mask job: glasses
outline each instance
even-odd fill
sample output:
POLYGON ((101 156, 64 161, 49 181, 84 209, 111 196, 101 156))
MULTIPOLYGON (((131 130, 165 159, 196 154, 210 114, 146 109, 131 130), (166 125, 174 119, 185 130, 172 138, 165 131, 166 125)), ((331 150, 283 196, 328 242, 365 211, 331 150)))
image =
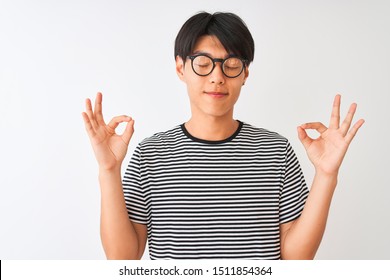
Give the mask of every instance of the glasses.
POLYGON ((193 70, 197 75, 202 76, 206 76, 210 74, 214 69, 217 61, 221 63, 221 68, 223 73, 226 77, 233 78, 237 77, 241 74, 245 67, 247 60, 241 59, 234 56, 228 57, 224 59, 216 58, 212 58, 207 55, 203 54, 196 55, 192 55, 187 57, 191 60, 191 65, 193 70))

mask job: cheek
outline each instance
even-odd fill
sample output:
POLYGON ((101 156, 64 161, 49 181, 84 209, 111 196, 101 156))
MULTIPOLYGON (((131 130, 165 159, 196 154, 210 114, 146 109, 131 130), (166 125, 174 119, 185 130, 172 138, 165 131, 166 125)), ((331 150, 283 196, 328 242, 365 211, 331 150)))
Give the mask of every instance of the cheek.
POLYGON ((193 82, 191 83, 186 83, 187 87, 187 91, 190 96, 197 96, 201 93, 203 92, 203 88, 200 84, 199 82, 193 82))
POLYGON ((229 85, 230 90, 232 93, 239 94, 241 90, 242 86, 242 85, 244 82, 244 80, 240 80, 242 79, 235 81, 229 85))
POLYGON ((187 71, 184 75, 183 80, 186 84, 187 85, 187 89, 192 91, 193 90, 197 91, 202 90, 202 89, 205 82, 203 78, 202 80, 202 77, 195 75, 192 73, 188 73, 187 71))

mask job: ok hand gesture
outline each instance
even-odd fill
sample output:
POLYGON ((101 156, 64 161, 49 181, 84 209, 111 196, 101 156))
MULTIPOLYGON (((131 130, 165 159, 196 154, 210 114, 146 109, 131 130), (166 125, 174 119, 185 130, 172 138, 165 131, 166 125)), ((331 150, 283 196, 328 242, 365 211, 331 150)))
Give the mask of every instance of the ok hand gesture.
POLYGON ((102 94, 98 93, 96 97, 94 110, 93 112, 90 98, 86 100, 86 112, 82 113, 86 129, 90 139, 100 169, 107 170, 112 170, 120 168, 123 160, 125 158, 129 143, 134 131, 134 120, 130 117, 123 115, 114 117, 107 125, 103 119, 102 108, 102 94), (124 133, 121 135, 116 134, 115 130, 121 122, 127 122, 127 123, 124 133))
POLYGON ((349 146, 354 137, 359 129, 363 124, 365 120, 361 119, 354 124, 350 130, 353 117, 356 111, 357 106, 354 102, 350 107, 346 117, 340 126, 340 104, 341 96, 337 94, 334 100, 331 118, 329 128, 319 122, 307 123, 298 127, 298 136, 305 148, 309 158, 313 164, 317 172, 321 172, 327 175, 337 175, 339 169, 349 146), (321 135, 316 139, 309 137, 306 132, 307 129, 316 129, 321 135))

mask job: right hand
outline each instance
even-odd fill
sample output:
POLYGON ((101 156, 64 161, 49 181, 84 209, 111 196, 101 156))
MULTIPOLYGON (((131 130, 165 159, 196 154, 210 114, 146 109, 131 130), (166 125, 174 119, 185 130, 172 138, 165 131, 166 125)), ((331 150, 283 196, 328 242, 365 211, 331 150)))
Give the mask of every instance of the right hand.
POLYGON ((118 169, 120 169, 122 162, 126 155, 129 143, 134 131, 134 120, 130 117, 123 115, 114 117, 107 125, 104 121, 102 111, 102 95, 99 91, 96 96, 94 112, 92 109, 91 100, 89 99, 86 100, 86 112, 82 113, 86 129, 90 139, 100 169, 108 171, 118 169), (122 135, 115 134, 115 130, 121 122, 127 122, 126 128, 122 135))

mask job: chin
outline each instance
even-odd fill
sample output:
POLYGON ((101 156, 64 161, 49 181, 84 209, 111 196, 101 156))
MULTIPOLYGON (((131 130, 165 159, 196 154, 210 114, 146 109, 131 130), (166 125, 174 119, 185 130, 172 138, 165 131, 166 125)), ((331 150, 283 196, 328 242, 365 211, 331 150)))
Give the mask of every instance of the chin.
POLYGON ((224 118, 232 116, 232 114, 228 111, 210 111, 206 112, 206 116, 207 115, 211 117, 218 118, 224 118))

